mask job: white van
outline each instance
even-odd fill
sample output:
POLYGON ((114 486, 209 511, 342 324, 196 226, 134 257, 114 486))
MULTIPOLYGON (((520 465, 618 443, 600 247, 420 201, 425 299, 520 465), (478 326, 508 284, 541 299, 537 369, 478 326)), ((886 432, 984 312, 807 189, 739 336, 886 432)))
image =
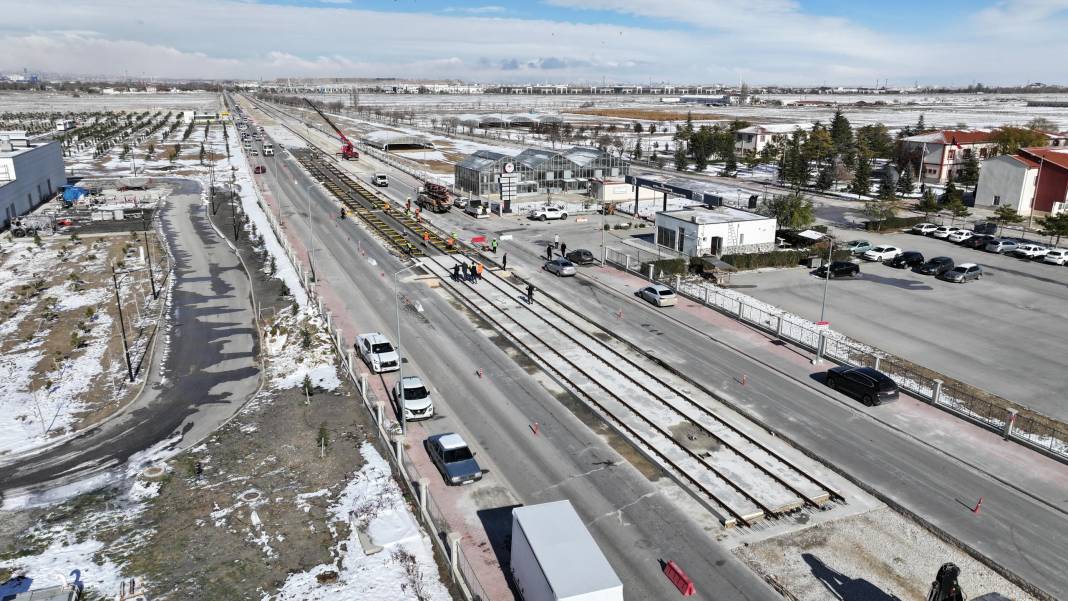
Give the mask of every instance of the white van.
POLYGON ((376 373, 399 370, 399 355, 389 340, 383 334, 376 332, 358 335, 355 345, 356 350, 368 366, 376 373))
POLYGON ((263 143, 263 154, 266 158, 266 156, 274 156, 274 148, 272 144, 268 143, 263 143))
POLYGON ((388 176, 384 173, 375 173, 373 176, 373 182, 375 186, 382 187, 388 187, 388 176))

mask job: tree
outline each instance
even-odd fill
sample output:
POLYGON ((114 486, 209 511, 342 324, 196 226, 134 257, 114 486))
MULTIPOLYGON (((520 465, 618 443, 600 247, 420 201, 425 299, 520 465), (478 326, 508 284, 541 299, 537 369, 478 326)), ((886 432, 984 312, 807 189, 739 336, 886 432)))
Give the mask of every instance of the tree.
POLYGON ((633 126, 633 131, 638 134, 644 133, 643 132, 643 127, 641 123, 639 122, 635 122, 633 126))
POLYGON ((863 211, 865 215, 871 221, 877 223, 877 229, 881 229, 882 222, 895 216, 898 209, 898 202, 895 198, 885 199, 876 199, 865 202, 863 211))
POLYGON ((955 219, 963 219, 971 215, 971 211, 963 203, 963 202, 959 196, 956 196, 948 206, 948 209, 955 219))
POLYGON ((1001 230, 1005 225, 1009 225, 1023 222, 1023 216, 1020 215, 1014 207, 1006 205, 1000 205, 994 209, 994 220, 999 224, 999 235, 1001 234, 1001 230))
POLYGON ((896 192, 892 169, 888 166, 883 170, 883 174, 880 178, 880 184, 877 194, 877 198, 882 201, 896 201, 896 192))
POLYGON ((927 130, 925 123, 924 115, 921 113, 914 128, 914 134, 921 134, 927 130))
POLYGON ((839 107, 836 112, 832 120, 830 129, 831 137, 836 148, 840 152, 845 148, 851 145, 853 141, 852 126, 839 107))
POLYGON ((815 219, 813 205, 811 199, 798 192, 788 194, 777 195, 766 201, 761 206, 760 213, 776 219, 778 229, 803 230, 813 223, 815 219))
POLYGON ((683 144, 678 144, 674 153, 674 160, 676 171, 687 171, 689 164, 689 157, 683 144))
POLYGON ((1036 221, 1041 229, 1041 233, 1056 239, 1053 243, 1058 245, 1062 236, 1068 236, 1068 213, 1059 213, 1061 214, 1038 218, 1036 221))
POLYGON ((925 219, 929 219, 929 215, 932 213, 937 213, 941 208, 932 190, 930 189, 925 189, 921 199, 915 208, 919 211, 924 213, 925 219))
POLYGON ((990 140, 996 144, 997 152, 1001 154, 1014 154, 1021 148, 1041 146, 1047 146, 1049 139, 1044 133, 1026 128, 1005 126, 996 129, 992 132, 990 140))
POLYGON ((737 160, 733 152, 728 152, 726 158, 724 168, 722 174, 728 176, 732 176, 736 173, 738 169, 737 164, 737 160))
POLYGON ((808 184, 810 173, 809 164, 803 151, 803 139, 806 135, 801 129, 796 129, 787 143, 782 167, 783 171, 782 176, 783 180, 798 189, 808 184))
POLYGON ((901 172, 897 184, 897 192, 903 195, 911 195, 914 190, 914 185, 911 165, 906 165, 901 172))
POLYGON ((642 140, 639 135, 635 144, 632 154, 634 160, 640 160, 642 157, 642 140))
POLYGON ((949 171, 944 192, 940 200, 943 205, 951 205, 955 203, 962 203, 962 194, 956 185, 954 176, 952 171, 949 171))
POLYGON ((965 159, 958 172, 957 177, 958 182, 964 186, 968 186, 973 188, 973 194, 979 180, 980 170, 980 166, 974 152, 965 149, 965 159))
POLYGON ((833 165, 824 165, 819 171, 816 183, 816 188, 821 191, 826 191, 832 188, 834 184, 834 169, 833 165))
POLYGON ((1031 130, 1041 132, 1056 132, 1058 129, 1055 123, 1048 119, 1043 117, 1036 117, 1027 123, 1026 127, 1031 130))
POLYGON ((861 144, 857 150, 853 176, 853 180, 850 186, 850 191, 855 195, 865 196, 870 194, 871 182, 871 164, 865 148, 861 144))

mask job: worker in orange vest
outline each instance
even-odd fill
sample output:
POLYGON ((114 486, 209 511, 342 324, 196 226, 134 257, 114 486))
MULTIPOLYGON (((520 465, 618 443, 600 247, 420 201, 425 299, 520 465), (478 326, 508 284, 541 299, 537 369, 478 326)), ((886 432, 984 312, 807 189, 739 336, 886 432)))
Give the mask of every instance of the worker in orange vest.
POLYGON ((425 230, 424 230, 422 238, 423 238, 424 247, 429 245, 430 234, 429 236, 429 231, 425 230))
POLYGON ((417 207, 415 210, 415 219, 420 222, 420 218, 421 208, 417 207))
POLYGON ((447 248, 451 250, 453 247, 454 243, 454 239, 451 235, 447 240, 447 248))
POLYGON ((477 263, 476 266, 476 280, 481 281, 484 268, 484 267, 482 263, 477 263))

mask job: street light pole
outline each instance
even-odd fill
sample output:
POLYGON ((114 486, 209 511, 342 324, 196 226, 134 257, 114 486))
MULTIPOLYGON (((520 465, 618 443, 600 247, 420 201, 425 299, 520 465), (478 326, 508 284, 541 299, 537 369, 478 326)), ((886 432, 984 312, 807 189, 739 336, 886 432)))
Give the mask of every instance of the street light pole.
POLYGON ((153 297, 154 299, 158 298, 158 294, 154 280, 154 274, 149 243, 147 236, 147 231, 143 232, 145 242, 145 246, 148 265, 149 278, 151 285, 153 297))
POLYGON ((119 293, 117 274, 112 264, 113 276, 113 281, 116 303, 118 311, 123 341, 124 353, 128 371, 129 380, 133 382, 134 378, 130 356, 127 336, 125 329, 125 323, 119 293))
MULTIPOLYGON (((310 185, 304 187, 307 198, 307 202, 306 225, 309 231, 308 246, 308 258, 311 283, 316 281, 316 275, 313 260, 313 249, 315 241, 314 228, 314 221, 311 216, 312 206, 312 202, 311 198, 312 194, 310 185)), ((294 179, 293 182, 295 186, 300 187, 298 181, 294 179)))
MULTIPOLYGON (((827 235, 828 239, 828 252, 825 276, 825 283, 821 305, 821 310, 819 324, 820 328, 825 322, 826 305, 829 287, 829 282, 831 275, 831 264, 833 255, 834 241, 833 235, 829 231, 827 235)), ((818 363, 822 361, 823 343, 822 345, 823 333, 823 329, 820 332, 820 338, 817 344, 817 352, 815 362, 818 363)))
POLYGON ((398 396, 397 400, 401 431, 403 435, 407 430, 405 411, 403 376, 403 358, 401 354, 401 336, 402 338, 400 314, 399 275, 404 272, 419 266, 420 262, 416 261, 412 264, 399 270, 394 273, 394 287, 395 299, 397 338, 396 350, 398 358, 398 396))

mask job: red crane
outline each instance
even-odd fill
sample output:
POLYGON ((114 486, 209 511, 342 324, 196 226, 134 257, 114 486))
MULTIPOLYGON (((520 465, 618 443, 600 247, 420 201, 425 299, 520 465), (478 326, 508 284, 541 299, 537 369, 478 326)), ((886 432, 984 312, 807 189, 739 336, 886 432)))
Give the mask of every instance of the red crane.
POLYGON ((332 129, 337 133, 343 144, 340 152, 336 154, 341 156, 344 160, 359 160, 359 154, 353 144, 337 126, 321 111, 310 101, 304 97, 305 102, 318 113, 320 117, 329 124, 332 129))

